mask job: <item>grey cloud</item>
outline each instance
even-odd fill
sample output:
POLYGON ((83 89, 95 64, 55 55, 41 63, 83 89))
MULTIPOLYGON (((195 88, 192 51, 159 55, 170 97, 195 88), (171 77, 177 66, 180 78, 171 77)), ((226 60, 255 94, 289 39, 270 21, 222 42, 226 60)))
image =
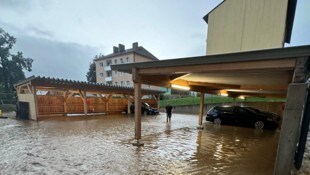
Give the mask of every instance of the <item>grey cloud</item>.
POLYGON ((3 8, 8 9, 6 8, 12 9, 19 13, 24 13, 30 10, 32 6, 32 1, 24 0, 1 0, 0 10, 1 9, 5 9, 3 8))
POLYGON ((27 28, 28 32, 30 32, 32 34, 36 35, 35 36, 47 38, 52 38, 54 36, 53 33, 50 32, 45 30, 40 29, 34 26, 30 26, 27 28))
POLYGON ((28 36, 20 36, 15 38, 17 38, 17 42, 12 51, 22 51, 25 57, 30 57, 34 60, 32 70, 32 72, 25 74, 28 76, 32 75, 41 76, 47 76, 51 77, 68 79, 79 80, 86 80, 86 73, 88 69, 90 63, 95 55, 99 53, 96 48, 75 43, 67 43, 45 39, 28 36))

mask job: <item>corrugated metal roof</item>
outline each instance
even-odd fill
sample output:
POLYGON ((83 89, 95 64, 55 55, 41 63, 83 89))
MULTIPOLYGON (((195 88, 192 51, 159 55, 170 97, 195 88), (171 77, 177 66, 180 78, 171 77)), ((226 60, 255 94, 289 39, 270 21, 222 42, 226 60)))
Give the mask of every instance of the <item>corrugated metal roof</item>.
MULTIPOLYGON (((70 90, 80 90, 91 91, 104 92, 125 93, 129 93, 133 94, 134 92, 134 88, 129 86, 109 85, 110 84, 96 83, 88 82, 84 81, 80 81, 64 79, 55 78, 47 77, 39 77, 32 76, 30 77, 25 79, 19 82, 14 84, 15 89, 17 87, 28 83, 35 86, 49 87, 53 87, 58 88, 70 90)), ((165 93, 162 91, 158 90, 146 89, 142 89, 142 93, 145 94, 154 94, 165 93)))

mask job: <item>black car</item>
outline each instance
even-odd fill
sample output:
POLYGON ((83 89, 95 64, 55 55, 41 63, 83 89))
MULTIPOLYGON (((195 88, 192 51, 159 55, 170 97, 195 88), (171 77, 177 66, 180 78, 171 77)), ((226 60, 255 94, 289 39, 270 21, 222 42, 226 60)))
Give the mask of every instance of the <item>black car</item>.
MULTIPOLYGON (((142 102, 141 107, 141 113, 144 114, 151 115, 155 115, 159 114, 159 111, 157 109, 150 107, 150 105, 148 103, 142 102)), ((130 110, 131 114, 134 114, 135 109, 134 108, 134 104, 133 104, 130 106, 130 110)))
POLYGON ((208 111, 206 118, 207 121, 211 121, 215 124, 220 124, 235 125, 241 126, 252 127, 260 129, 276 129, 279 127, 280 117, 279 115, 273 113, 261 111, 261 110, 255 108, 249 107, 231 106, 227 107, 215 106, 208 111))

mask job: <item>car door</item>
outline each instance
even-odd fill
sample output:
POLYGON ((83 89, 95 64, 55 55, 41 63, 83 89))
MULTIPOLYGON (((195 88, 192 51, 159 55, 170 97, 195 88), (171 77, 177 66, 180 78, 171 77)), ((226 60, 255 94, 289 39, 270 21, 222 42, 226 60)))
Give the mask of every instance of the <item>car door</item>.
POLYGON ((245 126, 250 116, 249 117, 249 112, 246 110, 240 107, 235 107, 234 110, 234 121, 236 125, 245 126))
POLYGON ((232 124, 236 123, 234 121, 234 116, 233 109, 235 108, 231 107, 223 107, 221 110, 221 115, 220 117, 223 122, 224 123, 228 124, 232 124))

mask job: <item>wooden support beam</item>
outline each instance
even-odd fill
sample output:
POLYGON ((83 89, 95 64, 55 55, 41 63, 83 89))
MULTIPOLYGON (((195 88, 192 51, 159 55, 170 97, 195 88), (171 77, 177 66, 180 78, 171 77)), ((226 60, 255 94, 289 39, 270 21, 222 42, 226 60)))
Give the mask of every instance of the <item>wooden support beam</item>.
POLYGON ((84 113, 84 115, 87 115, 88 110, 87 99, 87 95, 86 97, 87 92, 85 91, 78 90, 79 93, 83 101, 84 113))
POLYGON ((158 68, 149 68, 141 69, 139 73, 144 75, 151 74, 162 74, 169 73, 171 74, 172 72, 177 73, 197 73, 202 72, 206 73, 208 72, 229 71, 233 71, 238 70, 236 71, 247 70, 257 70, 278 69, 285 69, 290 70, 294 69, 296 60, 293 58, 289 59, 285 59, 269 60, 249 61, 239 62, 221 63, 205 64, 197 65, 175 66, 166 67, 158 68))
POLYGON ((200 82, 188 81, 180 79, 175 80, 171 81, 171 84, 181 85, 182 86, 198 86, 205 87, 209 89, 240 89, 240 85, 224 84, 216 83, 200 82))
POLYGON ((32 116, 32 119, 37 120, 38 118, 39 113, 38 100, 36 92, 37 92, 36 87, 35 86, 31 86, 33 87, 31 88, 34 100, 34 111, 35 109, 34 115, 36 116, 32 116))
POLYGON ((63 100, 64 108, 64 114, 66 117, 68 113, 67 104, 67 100, 69 96, 70 95, 71 95, 69 91, 65 91, 63 95, 64 102, 63 100))
POLYGON ((141 88, 141 78, 137 69, 133 69, 132 74, 133 72, 132 76, 134 84, 134 93, 135 111, 135 135, 136 143, 132 144, 135 146, 143 146, 143 143, 140 143, 141 135, 141 95, 142 97, 141 88))
POLYGON ((158 86, 169 87, 170 87, 170 77, 167 75, 144 75, 142 76, 142 74, 140 77, 142 83, 143 81, 143 84, 150 84, 158 86))
POLYGON ((130 114, 131 110, 130 112, 131 101, 130 98, 130 94, 126 94, 124 95, 127 100, 127 114, 130 114))
POLYGON ((200 129, 203 129, 202 123, 203 119, 204 109, 204 92, 201 92, 200 95, 200 101, 199 116, 199 120, 198 127, 196 128, 200 129))
POLYGON ((159 112, 160 108, 160 94, 156 95, 158 96, 154 95, 153 94, 155 101, 156 99, 157 105, 157 109, 159 112))
MULTIPOLYGON (((33 88, 32 90, 31 85, 27 84, 28 91, 32 94, 33 92, 33 88)), ((32 87, 34 87, 33 85, 32 87)))

